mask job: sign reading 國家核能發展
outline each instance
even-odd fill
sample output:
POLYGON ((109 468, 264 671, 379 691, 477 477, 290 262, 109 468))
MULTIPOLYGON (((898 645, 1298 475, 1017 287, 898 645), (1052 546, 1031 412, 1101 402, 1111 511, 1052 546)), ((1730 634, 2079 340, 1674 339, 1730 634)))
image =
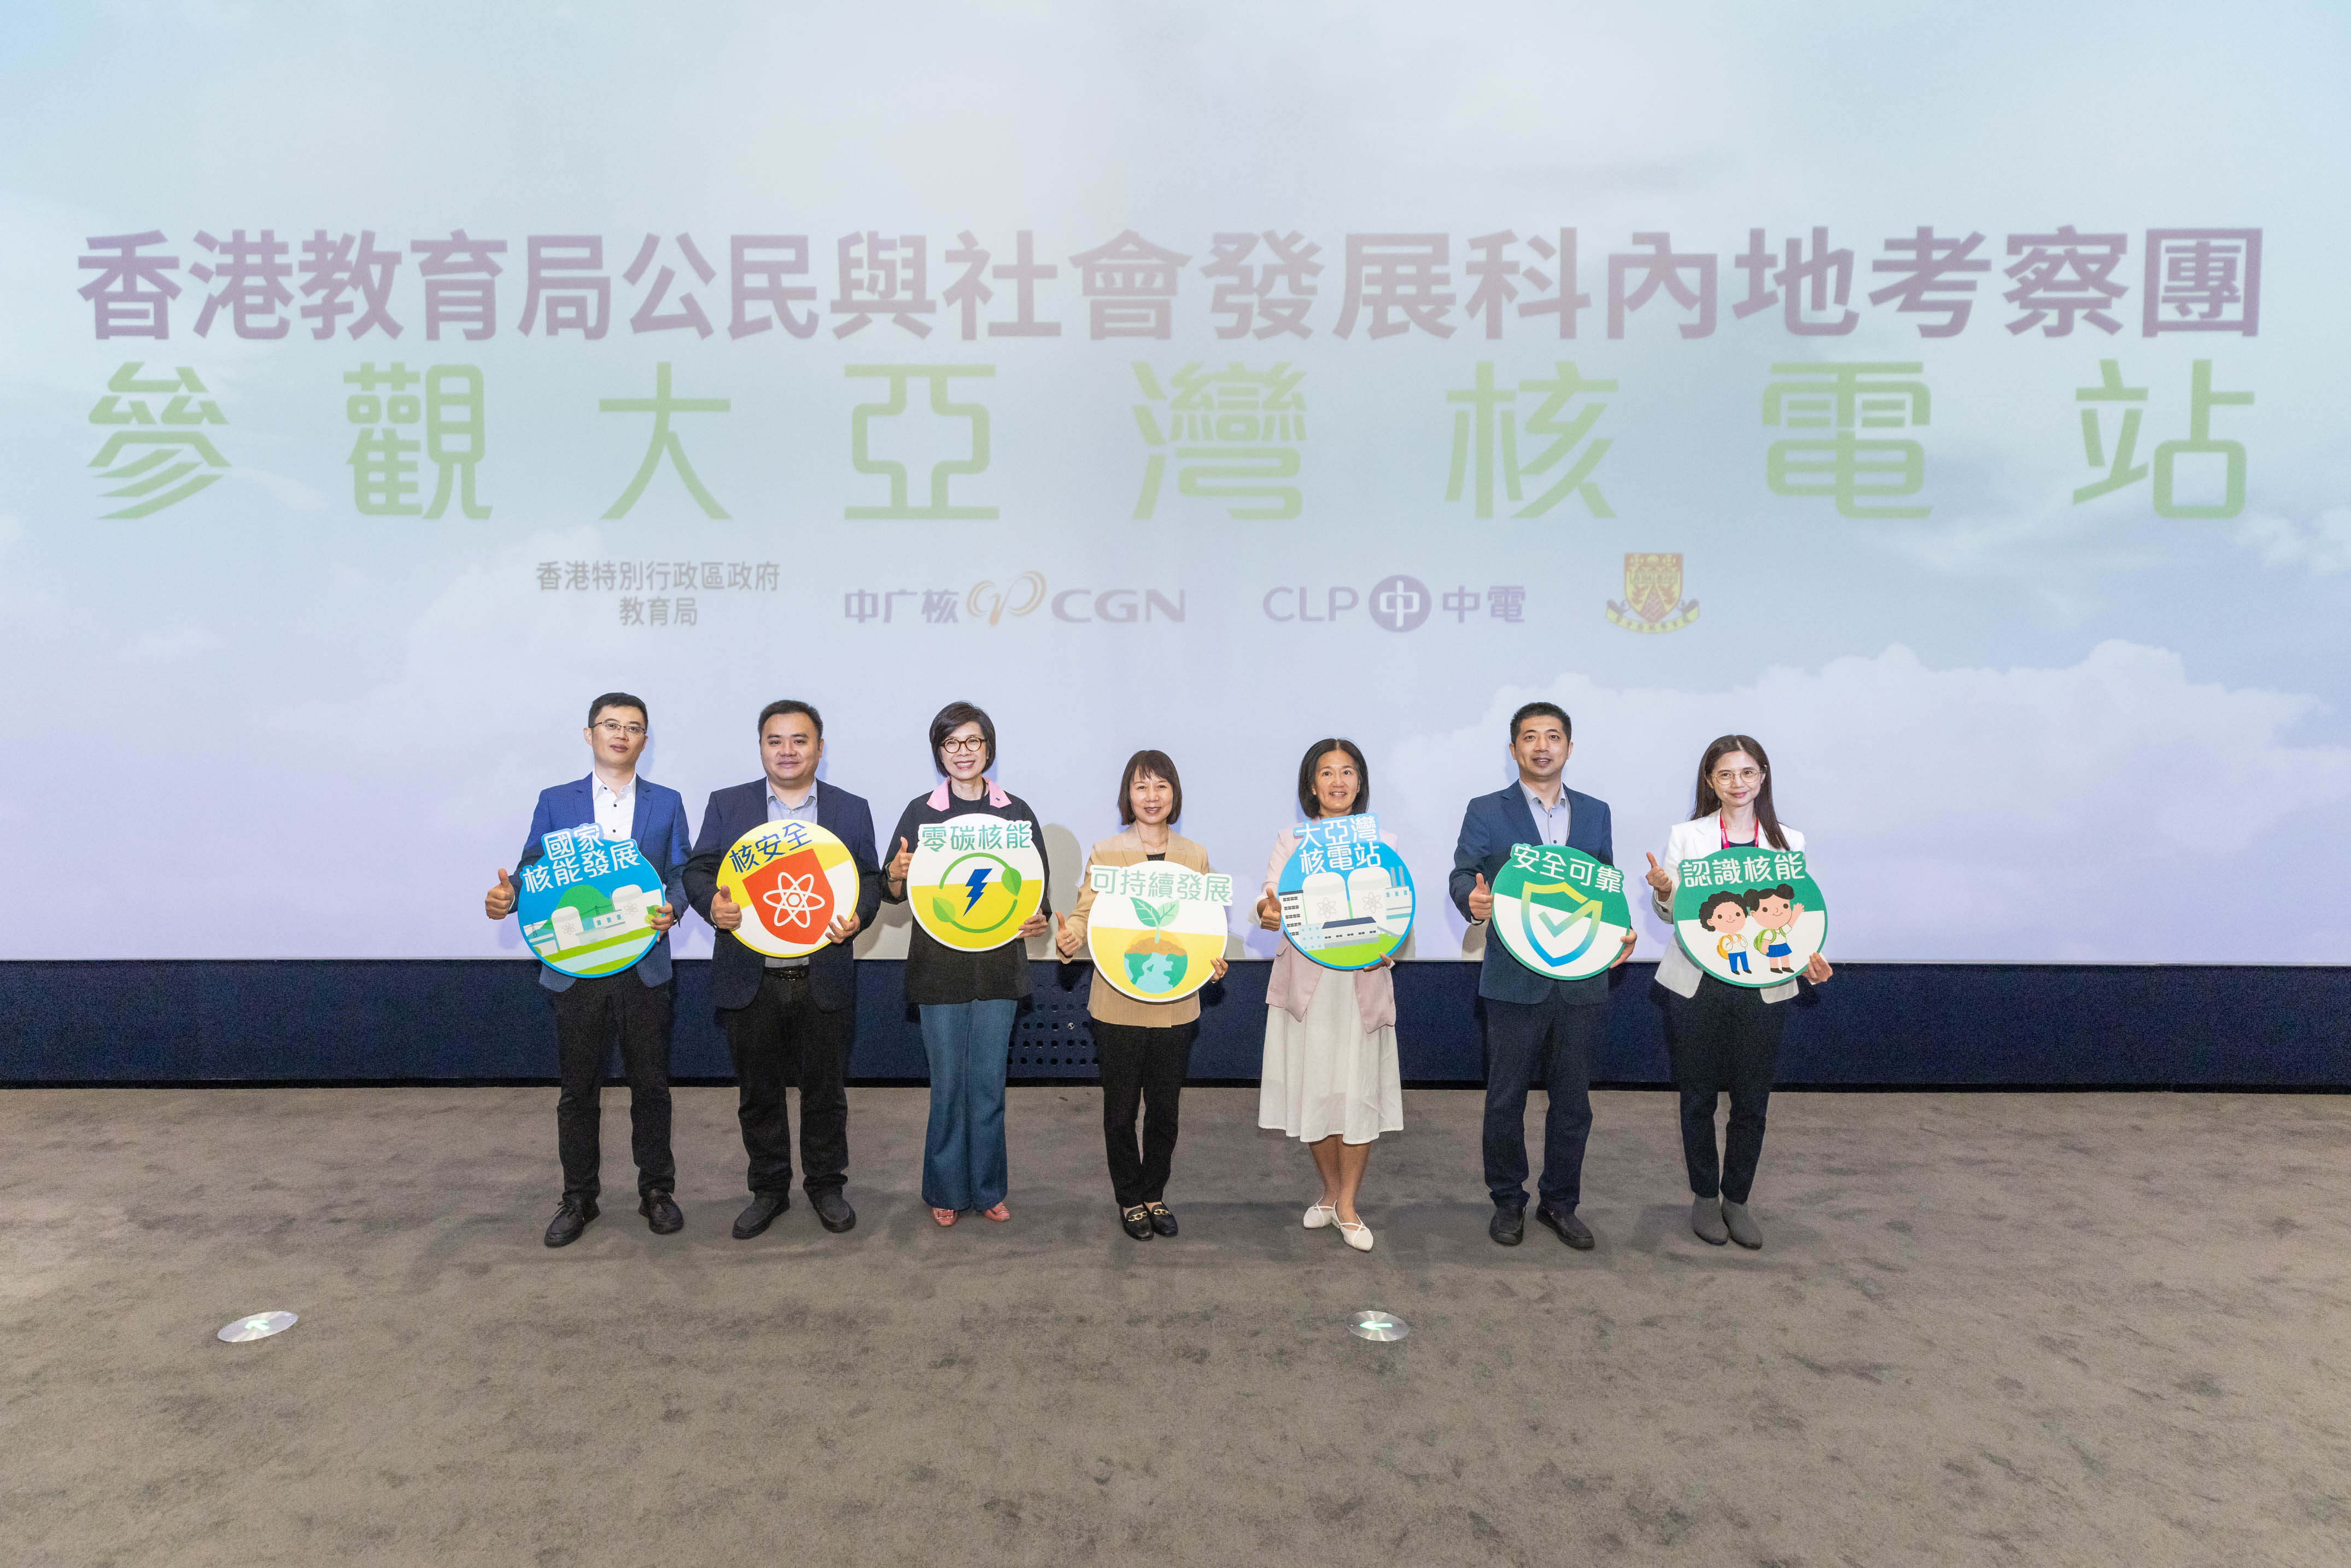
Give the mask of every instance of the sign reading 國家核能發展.
POLYGON ((1562 846, 1517 843, 1492 883, 1491 932, 1520 964, 1550 978, 1582 979, 1604 971, 1624 951, 1622 937, 1631 927, 1623 872, 1579 850, 1562 846))
POLYGON ((944 946, 968 951, 989 950, 1015 938, 1022 925, 1040 909, 1044 894, 1044 865, 1029 821, 973 813, 921 827, 909 866, 907 895, 917 925, 944 946))
POLYGON ((829 926, 840 914, 856 909, 860 888, 859 873, 848 849, 833 832, 815 824, 788 819, 760 824, 744 834, 726 853, 717 876, 718 886, 744 913, 735 936, 746 945, 768 956, 789 957, 806 955, 825 945, 829 926))
POLYGON ((1296 846, 1284 864, 1276 888, 1284 935, 1307 958, 1328 968, 1366 970, 1395 954, 1408 935, 1416 910, 1414 884, 1401 854, 1380 840, 1375 816, 1368 813, 1298 824, 1296 846))
POLYGON ((1804 852, 1737 846, 1680 862, 1672 909, 1677 937, 1685 952, 1707 974, 1726 983, 1750 988, 1765 988, 1792 982, 1824 943, 1827 922, 1823 895, 1807 871, 1804 852))
POLYGON ((1193 994, 1207 983, 1227 943, 1232 889, 1230 877, 1155 863, 1129 866, 1093 866, 1088 879, 1094 896, 1087 921, 1088 948, 1099 977, 1127 996, 1147 1002, 1171 1002, 1193 994))
POLYGON ((652 915, 666 902, 663 882, 632 839, 609 840, 593 823, 542 835, 544 858, 521 867, 516 911, 525 941, 542 962, 566 975, 585 977, 613 974, 633 966, 651 950, 659 935, 651 925, 652 915))

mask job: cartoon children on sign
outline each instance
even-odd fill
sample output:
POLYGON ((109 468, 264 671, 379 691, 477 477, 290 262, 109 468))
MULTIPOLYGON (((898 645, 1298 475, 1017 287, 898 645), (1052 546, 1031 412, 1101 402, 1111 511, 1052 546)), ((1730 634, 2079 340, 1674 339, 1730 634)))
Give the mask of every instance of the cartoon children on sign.
POLYGON ((1802 851, 1762 852, 1734 845, 1717 854, 1684 860, 1678 867, 1673 910, 1677 934, 1685 951, 1703 971, 1725 982, 1753 989, 1790 983, 1825 942, 1825 904, 1816 883, 1809 876, 1802 851))

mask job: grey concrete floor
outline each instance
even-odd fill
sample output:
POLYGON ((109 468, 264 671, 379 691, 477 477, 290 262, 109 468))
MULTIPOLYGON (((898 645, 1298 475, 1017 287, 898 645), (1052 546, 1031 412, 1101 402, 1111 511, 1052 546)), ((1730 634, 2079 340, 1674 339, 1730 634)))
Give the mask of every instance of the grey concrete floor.
POLYGON ((569 1250, 538 1244, 556 1191, 551 1090, 21 1091, 0 1094, 0 1562, 20 1565, 1276 1563, 2342 1564, 2351 1561, 2351 1098, 1782 1094, 1754 1204, 1770 1242, 1760 1254, 1708 1248, 1688 1234, 1671 1101, 1661 1093, 1600 1094, 1583 1207, 1600 1247, 1579 1256, 1535 1228, 1516 1251, 1487 1240, 1474 1093, 1408 1093, 1405 1131, 1376 1146, 1364 1205, 1380 1242, 1366 1257, 1297 1223, 1314 1188, 1304 1150, 1253 1129, 1254 1090, 1191 1091, 1172 1195, 1184 1236, 1137 1245, 1117 1229, 1102 1166, 1093 1089, 1017 1089, 1010 1110, 1014 1221, 935 1228, 917 1193, 924 1091, 853 1093, 852 1234, 826 1236, 803 1202, 758 1241, 729 1239, 742 1171, 728 1090, 678 1092, 684 1233, 657 1239, 633 1213, 623 1090, 606 1099, 606 1215, 569 1250), (302 1314, 284 1337, 235 1347, 210 1337, 229 1318, 268 1307, 302 1314), (1395 1345, 1353 1340, 1343 1322, 1364 1306, 1402 1314, 1414 1333, 1395 1345))

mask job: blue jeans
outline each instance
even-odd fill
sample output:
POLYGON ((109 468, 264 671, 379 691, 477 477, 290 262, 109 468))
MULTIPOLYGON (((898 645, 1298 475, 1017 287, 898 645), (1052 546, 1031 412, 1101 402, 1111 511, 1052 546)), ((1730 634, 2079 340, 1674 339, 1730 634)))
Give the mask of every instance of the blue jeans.
POLYGON ((998 999, 948 1005, 925 1005, 918 1009, 930 1073, 930 1106, 924 1162, 923 1196, 928 1207, 955 1210, 991 1208, 1006 1197, 1008 1179, 1004 1113, 1009 1040, 1018 1005, 1013 999, 998 999))

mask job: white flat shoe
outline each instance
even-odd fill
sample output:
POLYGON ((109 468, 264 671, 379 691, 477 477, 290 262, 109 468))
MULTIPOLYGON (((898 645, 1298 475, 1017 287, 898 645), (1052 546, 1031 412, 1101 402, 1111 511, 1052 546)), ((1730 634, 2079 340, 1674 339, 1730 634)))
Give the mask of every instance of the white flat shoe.
POLYGON ((1336 1224, 1341 1230, 1343 1239, 1349 1247, 1359 1251, 1369 1251, 1374 1247, 1374 1239, 1368 1226, 1363 1223, 1336 1220, 1336 1224))
POLYGON ((1308 1207, 1303 1216, 1303 1227, 1307 1228, 1320 1228, 1329 1227, 1336 1221, 1336 1210, 1334 1206, 1318 1204, 1308 1207))

